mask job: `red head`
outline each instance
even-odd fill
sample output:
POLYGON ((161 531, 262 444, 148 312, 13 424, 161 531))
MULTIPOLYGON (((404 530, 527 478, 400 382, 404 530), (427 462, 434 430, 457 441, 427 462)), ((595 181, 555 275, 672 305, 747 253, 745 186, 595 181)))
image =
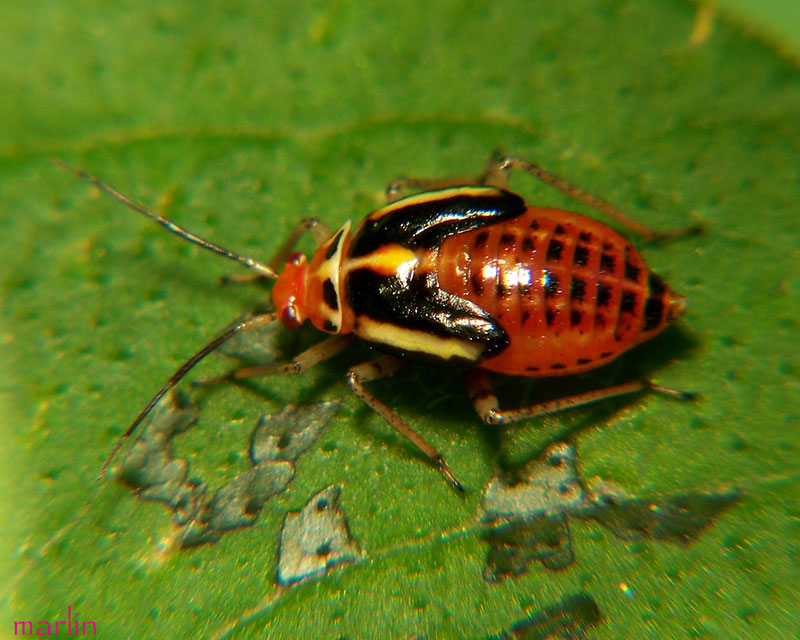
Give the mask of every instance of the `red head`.
POLYGON ((335 334, 350 333, 352 321, 345 308, 340 296, 340 283, 342 262, 349 245, 349 233, 350 223, 348 222, 329 239, 318 247, 310 261, 302 253, 294 253, 289 257, 283 270, 278 276, 272 292, 273 303, 284 324, 290 328, 297 328, 308 320, 317 328, 325 332, 335 334))
POLYGON ((273 304, 278 312, 283 323, 289 328, 297 328, 302 325, 307 318, 307 289, 308 265, 306 257, 301 253, 295 251, 288 259, 285 267, 278 277, 272 291, 273 304))

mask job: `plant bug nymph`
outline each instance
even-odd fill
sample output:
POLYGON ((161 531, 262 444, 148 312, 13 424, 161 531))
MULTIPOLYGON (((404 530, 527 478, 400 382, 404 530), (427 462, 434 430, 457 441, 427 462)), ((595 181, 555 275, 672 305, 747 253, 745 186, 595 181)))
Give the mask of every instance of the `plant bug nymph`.
POLYGON ((657 335, 684 312, 684 298, 671 291, 660 277, 650 271, 632 244, 604 224, 571 212, 530 206, 507 188, 510 170, 521 170, 596 209, 636 234, 650 240, 692 233, 696 228, 660 234, 626 216, 615 208, 535 164, 513 157, 492 157, 482 175, 465 179, 401 179, 387 187, 388 204, 367 215, 353 231, 349 221, 333 234, 317 219, 303 219, 269 263, 246 257, 209 242, 131 200, 97 178, 56 160, 57 164, 93 184, 117 200, 184 239, 241 264, 254 272, 250 277, 276 280, 271 293, 275 311, 237 322, 184 362, 124 432, 101 470, 103 476, 115 454, 160 399, 200 361, 233 336, 279 320, 292 329, 308 321, 330 336, 285 364, 241 368, 213 381, 301 372, 339 353, 357 336, 385 355, 349 369, 346 381, 353 392, 426 455, 456 490, 465 491, 439 452, 364 386, 367 382, 391 375, 410 360, 465 370, 467 390, 477 413, 488 425, 511 423, 649 389, 686 399, 693 396, 639 380, 517 409, 501 409, 486 371, 514 376, 545 377, 575 374, 605 365, 632 347, 657 335), (292 250, 305 230, 311 233, 318 247, 310 259, 292 250), (419 192, 406 196, 408 188, 419 192))

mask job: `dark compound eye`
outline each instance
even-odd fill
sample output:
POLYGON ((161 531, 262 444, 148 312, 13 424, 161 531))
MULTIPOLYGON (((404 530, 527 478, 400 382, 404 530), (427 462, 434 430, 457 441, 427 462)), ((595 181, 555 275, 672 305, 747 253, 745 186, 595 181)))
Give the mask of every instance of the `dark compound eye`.
POLYGON ((296 307, 291 303, 286 305, 282 311, 282 323, 289 328, 297 328, 301 325, 296 307))
POLYGON ((289 256, 287 263, 293 266, 298 266, 302 263, 304 256, 301 252, 295 252, 289 256))

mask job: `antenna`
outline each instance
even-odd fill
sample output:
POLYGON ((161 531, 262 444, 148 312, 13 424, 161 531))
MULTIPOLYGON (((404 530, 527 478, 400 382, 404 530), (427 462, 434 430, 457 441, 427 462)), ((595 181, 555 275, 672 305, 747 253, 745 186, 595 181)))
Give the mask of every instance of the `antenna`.
MULTIPOLYGON (((112 198, 157 223, 165 229, 185 240, 212 252, 235 261, 265 277, 273 279, 278 278, 275 270, 263 263, 252 258, 240 255, 202 238, 194 234, 155 212, 133 201, 96 177, 69 165, 58 158, 52 158, 54 164, 84 180, 92 183, 112 198)), ((173 374, 162 388, 155 394, 126 431, 118 440, 102 467, 98 479, 103 479, 113 459, 128 439, 166 393, 176 386, 194 366, 224 343, 239 333, 266 325, 276 320, 278 316, 273 312, 238 322, 222 333, 192 356, 173 374)))
POLYGON ((174 373, 163 387, 156 393, 145 407, 139 414, 127 430, 117 441, 112 451, 101 468, 99 479, 103 479, 111 462, 130 436, 166 393, 177 385, 184 376, 200 361, 238 333, 263 326, 276 320, 278 316, 274 313, 269 313, 246 320, 240 321, 225 331, 197 352, 190 358, 174 373))
POLYGON ((82 179, 92 183, 108 195, 122 204, 159 224, 168 231, 190 242, 219 255, 234 260, 265 277, 272 279, 277 279, 277 272, 266 264, 252 258, 240 255, 202 238, 181 227, 163 216, 133 201, 96 177, 80 169, 72 167, 58 158, 52 158, 53 164, 73 174, 82 179))

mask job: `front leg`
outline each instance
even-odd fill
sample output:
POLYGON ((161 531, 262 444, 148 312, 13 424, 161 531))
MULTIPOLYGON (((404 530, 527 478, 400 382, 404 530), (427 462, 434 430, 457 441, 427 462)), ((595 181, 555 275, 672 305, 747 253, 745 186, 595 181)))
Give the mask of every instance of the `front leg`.
POLYGON ((235 369, 224 375, 194 382, 195 386, 212 384, 248 378, 275 375, 298 374, 309 369, 323 361, 332 358, 346 348, 355 339, 352 334, 333 336, 314 345, 296 356, 287 363, 251 366, 235 369))
MULTIPOLYGON (((295 248, 302 235, 306 232, 310 233, 317 248, 330 238, 332 233, 325 223, 317 218, 303 218, 296 226, 267 263, 272 270, 276 272, 280 271, 286 261, 295 248)), ((220 280, 220 284, 225 285, 230 284, 263 281, 267 280, 266 276, 260 273, 252 274, 234 274, 223 276, 220 280)))

